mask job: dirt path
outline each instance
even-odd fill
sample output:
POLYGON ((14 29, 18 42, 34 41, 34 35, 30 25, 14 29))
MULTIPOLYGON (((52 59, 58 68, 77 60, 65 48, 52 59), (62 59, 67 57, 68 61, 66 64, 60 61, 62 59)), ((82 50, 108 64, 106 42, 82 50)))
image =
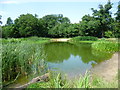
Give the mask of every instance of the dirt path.
POLYGON ((119 53, 115 53, 110 60, 106 60, 106 61, 101 63, 97 65, 93 68, 91 69, 92 75, 96 75, 103 78, 104 79, 108 81, 110 81, 114 79, 115 79, 116 76, 118 72, 118 62, 120 59, 120 57, 118 60, 118 55, 120 55, 120 51, 119 53))
POLYGON ((51 41, 64 42, 66 42, 70 40, 72 38, 57 38, 55 39, 51 39, 51 41))

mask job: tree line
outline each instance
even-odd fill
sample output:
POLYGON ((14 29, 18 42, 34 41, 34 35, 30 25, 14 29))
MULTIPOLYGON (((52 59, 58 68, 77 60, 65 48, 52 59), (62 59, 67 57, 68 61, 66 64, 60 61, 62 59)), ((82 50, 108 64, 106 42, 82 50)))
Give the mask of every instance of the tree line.
MULTIPOLYGON (((34 36, 43 37, 51 37, 55 38, 66 37, 85 36, 92 36, 102 38, 102 37, 119 38, 120 36, 120 2, 118 2, 117 11, 114 15, 115 15, 114 19, 112 16, 112 12, 109 11, 111 10, 113 4, 109 1, 104 5, 100 4, 98 10, 91 8, 92 12, 93 12, 92 15, 84 15, 79 23, 75 23, 73 24, 71 23, 69 18, 67 17, 65 17, 61 14, 54 14, 43 16, 42 18, 38 18, 38 15, 27 14, 23 14, 21 15, 13 21, 9 16, 7 19, 6 25, 2 26, 2 37, 5 38, 17 38, 34 36)), ((0 18, 0 24, 2 23, 1 20, 1 15, 0 18)))

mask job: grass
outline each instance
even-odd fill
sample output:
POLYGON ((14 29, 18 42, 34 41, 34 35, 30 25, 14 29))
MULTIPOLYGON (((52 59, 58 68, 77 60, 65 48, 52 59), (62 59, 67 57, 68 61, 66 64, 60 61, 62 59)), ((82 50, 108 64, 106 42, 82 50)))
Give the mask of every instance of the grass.
POLYGON ((91 43, 89 44, 96 42, 94 41, 79 41, 79 43, 91 43))
POLYGON ((103 51, 108 52, 116 52, 120 51, 120 47, 118 46, 120 46, 120 42, 117 42, 120 40, 116 38, 104 38, 98 39, 95 37, 91 37, 87 36, 85 37, 77 36, 79 37, 75 37, 70 40, 70 43, 90 43, 92 47, 93 50, 103 51))
POLYGON ((89 73, 87 73, 83 76, 80 76, 79 80, 78 78, 73 80, 74 79, 70 80, 66 79, 67 78, 62 78, 60 72, 59 74, 53 77, 53 75, 50 79, 50 81, 46 82, 40 82, 32 84, 27 87, 27 89, 32 88, 88 88, 86 89, 91 88, 118 88, 118 84, 117 80, 114 80, 110 82, 109 81, 105 81, 105 80, 99 77, 95 76, 93 76, 95 77, 91 79, 91 77, 89 73))
POLYGON ((78 37, 74 37, 70 40, 73 41, 97 41, 99 39, 97 37, 87 36, 76 36, 78 37))
POLYGON ((112 81, 107 81, 102 78, 96 76, 95 75, 91 84, 92 87, 90 88, 118 88, 118 81, 117 80, 118 78, 112 81))
POLYGON ((39 38, 37 39, 38 38, 32 39, 34 38, 27 39, 29 38, 25 39, 16 39, 10 38, 12 39, 3 39, 2 52, 2 80, 3 84, 7 82, 9 82, 13 81, 18 77, 22 75, 25 76, 23 75, 28 75, 32 73, 34 74, 37 73, 41 74, 46 73, 47 69, 45 68, 47 68, 46 63, 42 58, 44 55, 44 53, 42 51, 42 47, 41 43, 44 43, 48 41, 49 40, 39 38), (32 43, 35 42, 37 43, 32 43))
POLYGON ((111 52, 115 52, 120 51, 119 44, 120 46, 120 43, 116 42, 106 41, 96 41, 98 42, 94 42, 92 45, 92 48, 96 50, 101 51, 111 52))
POLYGON ((68 87, 67 84, 67 80, 66 79, 62 79, 61 74, 60 73, 56 75, 54 74, 56 73, 52 74, 54 73, 50 73, 50 80, 47 82, 41 82, 43 83, 40 82, 29 85, 27 88, 64 88, 68 87))
MULTIPOLYGON (((0 39, 0 43, 2 40, 2 49, 0 46, 0 48, 2 52, 2 82, 0 82, 0 85, 3 81, 3 84, 10 81, 10 82, 16 80, 19 75, 28 75, 31 73, 36 74, 34 73, 38 73, 42 74, 46 72, 47 71, 47 67, 45 62, 46 61, 42 60, 42 56, 44 56, 44 52, 43 54, 42 49, 43 48, 41 44, 44 43, 49 42, 50 39, 48 38, 43 38, 33 37, 29 37, 31 38, 27 38, 13 39, 15 38, 7 39, 0 39)), ((117 83, 115 82, 107 82, 100 78, 99 77, 95 78, 91 81, 90 82, 90 78, 89 74, 85 74, 85 76, 84 77, 80 77, 79 80, 75 80, 71 81, 61 77, 61 74, 57 74, 59 75, 55 75, 51 76, 51 78, 49 82, 45 82, 32 84, 27 88, 91 88, 104 87, 102 88, 111 87, 117 87, 117 83)), ((109 40, 101 39, 97 41, 80 41, 73 40, 73 44, 74 42, 88 43, 92 43, 92 48, 99 51, 106 51, 113 52, 120 51, 118 42, 111 41, 109 40)))
POLYGON ((83 76, 79 76, 81 77, 77 80, 75 85, 74 88, 90 88, 91 87, 90 84, 90 75, 87 73, 86 72, 83 78, 83 76))
POLYGON ((39 37, 33 36, 35 37, 23 38, 12 38, 4 39, 0 39, 1 42, 2 40, 2 44, 5 44, 9 42, 10 43, 20 43, 24 41, 26 42, 27 40, 27 43, 42 43, 49 42, 50 38, 45 38, 39 37))

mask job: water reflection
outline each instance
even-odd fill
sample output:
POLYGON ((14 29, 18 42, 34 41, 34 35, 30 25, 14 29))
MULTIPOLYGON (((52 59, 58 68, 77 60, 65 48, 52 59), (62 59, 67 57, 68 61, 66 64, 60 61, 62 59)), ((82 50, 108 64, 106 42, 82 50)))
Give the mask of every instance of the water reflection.
POLYGON ((80 56, 82 61, 85 63, 89 63, 91 61, 96 61, 94 62, 98 63, 105 60, 109 59, 112 55, 112 53, 103 52, 97 51, 91 49, 91 44, 73 44, 66 42, 51 42, 53 43, 49 43, 45 44, 44 49, 46 57, 46 59, 48 62, 59 63, 65 61, 63 60, 67 60, 69 59, 71 55, 76 56, 80 56))
POLYGON ((77 73, 82 74, 87 70, 94 66, 95 65, 105 60, 107 60, 111 58, 112 57, 112 53, 101 52, 93 50, 92 51, 91 44, 77 44, 79 43, 74 44, 66 42, 50 42, 52 43, 48 43, 44 45, 44 52, 46 56, 45 60, 48 62, 49 66, 52 70, 57 70, 53 68, 56 68, 60 71, 69 74, 69 75, 74 73, 75 74, 77 73))

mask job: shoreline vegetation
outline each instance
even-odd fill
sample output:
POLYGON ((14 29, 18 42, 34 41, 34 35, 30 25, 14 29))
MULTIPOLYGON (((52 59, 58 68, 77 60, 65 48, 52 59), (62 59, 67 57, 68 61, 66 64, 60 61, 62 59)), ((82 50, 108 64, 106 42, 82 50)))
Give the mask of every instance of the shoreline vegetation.
POLYGON ((63 79, 60 73, 52 76, 51 74, 52 74, 54 73, 50 73, 50 76, 51 76, 49 81, 45 82, 42 82, 34 83, 28 86, 27 88, 118 88, 118 53, 115 53, 112 57, 111 59, 101 63, 102 64, 98 64, 100 65, 96 67, 101 68, 103 68, 100 66, 106 67, 103 72, 102 70, 104 69, 101 69, 101 74, 99 75, 100 74, 95 72, 99 72, 97 68, 96 71, 94 69, 93 71, 89 73, 89 71, 86 71, 85 75, 79 77, 79 79, 77 78, 75 78, 71 80, 66 79, 67 76, 66 75, 64 79, 63 79))
MULTIPOLYGON (((31 37, 29 38, 17 39, 13 38, 9 39, 2 39, 2 58, 2 65, 3 63, 2 71, 3 71, 2 73, 4 77, 2 77, 3 80, 8 81, 9 81, 6 85, 8 84, 16 78, 19 73, 25 75, 29 74, 28 70, 28 68, 30 72, 31 66, 34 62, 37 62, 38 58, 40 59, 41 57, 42 56, 38 57, 40 53, 36 52, 39 50, 38 47, 40 48, 40 46, 39 44, 50 42, 54 39, 47 38, 31 37), (34 53, 33 55, 32 52, 31 52, 27 52, 27 48, 30 51, 30 49, 35 52, 34 53), (9 59, 10 62, 5 62, 9 59), (22 57, 25 55, 26 59, 22 57), (25 67, 24 66, 24 65, 28 66, 27 68, 25 67), (26 57, 27 54, 30 57, 26 57), (8 70, 8 66, 9 64, 9 68, 8 70), (15 72, 17 73, 13 73, 13 71, 15 72), (17 59, 17 63, 16 61, 17 59), (27 47, 26 46, 27 44, 27 47), (20 52, 22 53, 19 53, 20 52), (16 77, 13 77, 14 76, 16 77), (7 77, 9 78, 6 78, 7 77)), ((81 81, 77 81, 73 82, 78 84, 72 85, 71 89, 72 88, 79 88, 77 87, 85 88, 96 87, 94 88, 101 87, 108 87, 106 88, 112 87, 116 88, 117 86, 117 80, 115 80, 112 82, 108 82, 99 77, 94 76, 94 78, 92 82, 93 84, 94 82, 95 86, 88 81, 88 77, 90 80, 90 77, 88 73, 81 81), (88 84, 88 86, 84 86, 85 83, 88 84), (75 85, 79 84, 78 86, 77 86, 75 85), (104 83, 105 85, 105 86, 103 85, 104 83), (80 85, 81 83, 81 86, 79 86, 80 85), (90 87, 89 85, 90 84, 90 87), (111 85, 113 86, 110 86, 111 85)), ((70 88, 71 84, 67 86, 62 87, 58 85, 60 84, 64 82, 68 83, 68 81, 63 80, 59 80, 60 76, 59 75, 57 76, 53 76, 57 78, 51 79, 54 81, 31 84, 28 88, 35 88, 39 87, 39 88, 44 86, 44 88, 48 88, 49 84, 53 84, 53 86, 49 86, 53 88, 55 83, 59 84, 56 86, 54 87, 58 88, 62 88, 67 87, 65 88, 70 88)), ((118 45, 117 39, 112 40, 108 39, 110 40, 104 38, 104 39, 105 40, 101 39, 94 41, 77 41, 78 44, 79 43, 92 43, 95 47, 94 43, 100 42, 102 41, 106 42, 104 44, 107 42, 111 42, 116 44, 117 43, 118 45)), ((71 41, 72 39, 73 38, 69 39, 63 38, 58 40, 55 39, 55 43, 57 40, 58 42, 63 40, 64 42, 66 39, 66 42, 75 43, 76 41, 71 41), (67 41, 68 40, 70 41, 67 41)), ((47 71, 42 72, 42 74, 38 74, 41 75, 48 71, 47 70, 44 62, 43 60, 39 68, 39 69, 42 68, 46 70, 47 71)), ((112 47, 115 47, 112 50, 112 52, 116 52, 119 51, 118 47, 116 47, 112 43, 112 47)), ((111 48, 110 50, 108 50, 110 49, 106 50, 111 52, 111 48)), ((107 47, 109 47, 108 44, 107 47)), ((97 46, 98 48, 99 48, 99 46, 97 46)), ((39 71, 40 73, 41 73, 41 71, 39 71)), ((52 78, 51 76, 50 79, 52 78)), ((70 81, 69 83, 71 83, 70 81)), ((36 67, 37 69, 37 66, 36 67)), ((4 85, 4 82, 3 83, 4 85)))
POLYGON ((41 83, 37 82, 39 83, 29 85, 27 88, 118 88, 118 54, 120 53, 117 53, 113 54, 113 55, 111 59, 107 60, 106 61, 99 64, 99 66, 97 66, 97 69, 94 69, 94 67, 91 73, 90 71, 90 73, 86 71, 85 75, 79 77, 79 80, 77 77, 75 80, 75 78, 71 80, 65 79, 67 78, 62 79, 62 76, 61 78, 60 73, 54 76, 53 76, 50 78, 51 80, 47 82, 42 83, 40 82, 41 83), (98 68, 102 68, 103 67, 107 67, 103 70, 105 71, 101 71, 104 69, 100 69, 101 74, 99 75, 100 74, 96 72, 99 72, 99 69, 98 68))

